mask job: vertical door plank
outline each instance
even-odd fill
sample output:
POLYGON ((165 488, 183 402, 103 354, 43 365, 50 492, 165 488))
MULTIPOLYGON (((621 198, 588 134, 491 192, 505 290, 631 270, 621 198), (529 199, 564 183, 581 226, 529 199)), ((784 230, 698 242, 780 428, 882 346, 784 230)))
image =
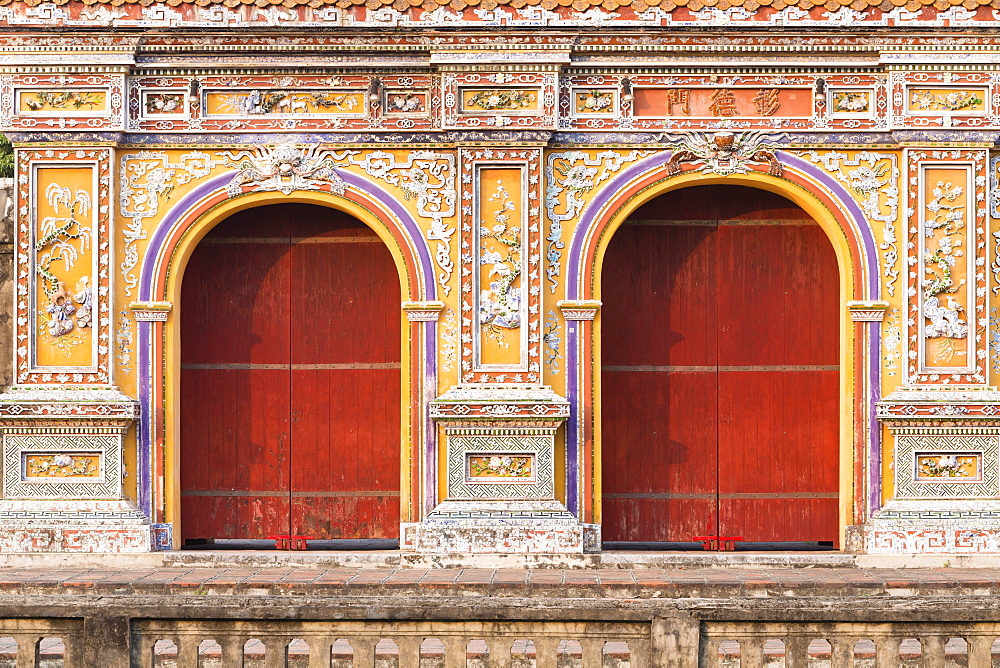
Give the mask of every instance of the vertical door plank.
POLYGON ((659 199, 638 211, 615 235, 605 256, 602 293, 602 357, 604 540, 689 541, 696 535, 716 532, 716 459, 717 455, 715 262, 714 221, 684 198, 665 207, 659 199), (706 224, 673 224, 701 218, 706 224))
POLYGON ((720 533, 744 536, 749 541, 835 541, 838 531, 839 372, 838 367, 838 269, 832 246, 817 224, 802 224, 803 213, 788 212, 789 224, 721 225, 719 233, 720 257, 719 271, 720 293, 719 383, 720 533), (725 371, 734 367, 757 367, 746 371, 725 371))
POLYGON ((396 268, 388 249, 368 226, 333 209, 292 208, 292 286, 291 290, 293 463, 292 468, 292 527, 295 532, 322 538, 392 538, 398 536, 400 475, 400 291, 396 268))
POLYGON ((272 207, 239 213, 216 227, 195 250, 186 270, 182 291, 181 450, 182 529, 184 538, 259 538, 288 531, 289 450, 288 391, 288 315, 289 268, 287 224, 272 207))

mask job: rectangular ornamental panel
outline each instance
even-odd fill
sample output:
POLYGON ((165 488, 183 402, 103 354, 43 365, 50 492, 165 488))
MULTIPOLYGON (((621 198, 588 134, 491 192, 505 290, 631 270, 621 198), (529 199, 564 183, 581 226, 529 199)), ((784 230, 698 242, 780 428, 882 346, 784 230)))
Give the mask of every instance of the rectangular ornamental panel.
POLYGON ((17 382, 109 382, 108 361, 110 334, 108 313, 109 245, 101 240, 108 239, 110 210, 109 201, 110 172, 109 151, 105 149, 67 149, 40 151, 18 151, 21 174, 28 176, 19 182, 19 222, 17 310, 17 382))
POLYGON ((540 383, 541 337, 540 331, 541 257, 540 218, 540 151, 536 149, 510 150, 485 149, 462 152, 463 183, 462 269, 463 382, 540 383))
POLYGON ((910 383, 986 383, 986 353, 984 335, 986 320, 986 150, 957 150, 945 151, 913 150, 909 152, 909 191, 911 218, 909 229, 909 333, 910 383))

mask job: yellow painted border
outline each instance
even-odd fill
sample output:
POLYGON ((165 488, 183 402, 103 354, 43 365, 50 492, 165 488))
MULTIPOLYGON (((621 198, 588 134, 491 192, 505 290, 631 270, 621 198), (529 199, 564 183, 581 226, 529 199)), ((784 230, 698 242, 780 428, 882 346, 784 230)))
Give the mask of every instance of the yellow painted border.
MULTIPOLYGON (((179 549, 182 519, 180 509, 180 400, 181 320, 183 312, 181 293, 185 269, 194 250, 209 231, 224 220, 243 210, 273 204, 305 203, 336 209, 353 216, 372 229, 387 246, 396 265, 401 287, 401 301, 414 298, 410 289, 415 285, 416 268, 408 267, 404 252, 384 221, 378 214, 348 199, 322 191, 298 191, 287 196, 276 192, 253 193, 221 202, 199 215, 170 251, 163 293, 156 298, 172 303, 175 307, 163 330, 163 422, 165 431, 163 448, 164 468, 163 499, 166 522, 173 524, 174 549, 179 549)), ((419 425, 410 425, 409 408, 412 397, 420 395, 411 388, 412 374, 410 347, 410 327, 404 311, 400 309, 401 344, 400 465, 400 518, 402 522, 411 521, 415 510, 411 504, 412 452, 413 435, 411 427, 419 432, 419 425)))
MULTIPOLYGON (((596 243, 594 260, 589 277, 582 277, 583 281, 591 280, 592 291, 588 293, 585 284, 583 294, 595 299, 601 299, 601 278, 606 250, 615 232, 635 210, 647 202, 665 193, 696 185, 739 185, 768 191, 786 198, 800 207, 820 225, 833 245, 837 258, 840 277, 839 295, 841 305, 852 299, 863 299, 864 295, 854 296, 855 274, 848 237, 833 213, 813 194, 800 185, 786 179, 757 172, 724 177, 695 173, 663 178, 648 185, 633 194, 625 204, 611 214, 596 243)), ((846 309, 840 310, 840 367, 839 520, 842 546, 844 542, 846 527, 854 523, 854 485, 855 331, 846 309)), ((591 345, 593 420, 594 451, 593 455, 594 501, 594 521, 600 523, 602 518, 601 395, 601 316, 599 312, 595 320, 591 345)), ((608 215, 607 209, 616 199, 612 198, 605 207, 593 217, 603 221, 608 215)), ((636 180, 650 177, 647 173, 636 180)), ((626 191, 632 186, 625 186, 621 191, 626 191)))

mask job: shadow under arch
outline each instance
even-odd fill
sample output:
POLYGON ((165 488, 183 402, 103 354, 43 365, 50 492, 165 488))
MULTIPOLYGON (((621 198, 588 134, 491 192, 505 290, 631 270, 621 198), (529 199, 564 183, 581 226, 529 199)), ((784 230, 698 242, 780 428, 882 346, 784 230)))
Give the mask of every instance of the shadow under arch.
MULTIPOLYGON (((850 300, 875 300, 881 296, 876 245, 865 215, 848 190, 820 168, 799 157, 783 151, 776 152, 785 172, 780 178, 751 169, 749 173, 721 176, 695 171, 670 176, 665 167, 672 154, 666 150, 634 164, 610 181, 582 212, 581 221, 570 241, 567 258, 567 300, 600 300, 604 256, 613 233, 642 205, 665 193, 694 185, 738 185, 770 191, 796 204, 815 220, 828 236, 836 254, 840 277, 839 290, 841 305, 850 300)), ((570 507, 581 511, 583 521, 601 522, 601 406, 600 402, 601 326, 599 315, 592 324, 582 322, 567 328, 567 392, 572 408, 567 427, 567 453, 571 453, 568 472, 577 474, 577 486, 568 486, 570 507)), ((868 434, 855 445, 855 425, 865 421, 864 383, 855 381, 865 375, 865 360, 869 361, 867 385, 873 399, 879 396, 878 357, 879 323, 870 323, 869 350, 863 350, 845 307, 839 315, 840 376, 840 532, 853 522, 861 498, 855 498, 855 489, 861 489, 865 439, 872 462, 868 483, 870 504, 880 495, 878 480, 881 439, 871 399, 868 434)))
MULTIPOLYGON (((419 226, 403 205, 383 189, 360 176, 346 172, 341 174, 348 187, 342 195, 323 190, 295 191, 287 195, 275 191, 249 192, 231 198, 226 191, 232 172, 213 178, 186 196, 171 209, 150 239, 137 288, 142 300, 180 305, 185 266, 200 241, 217 225, 237 212, 260 206, 289 203, 311 204, 340 210, 370 227, 388 248, 395 264, 404 300, 435 301, 437 294, 432 260, 419 226)), ((180 532, 180 372, 180 309, 176 308, 161 328, 153 326, 160 323, 140 323, 138 335, 138 373, 141 416, 138 430, 140 507, 156 522, 172 523, 175 548, 180 532)), ((430 419, 420 401, 426 384, 433 384, 436 373, 435 356, 421 365, 420 344, 433 344, 436 323, 410 323, 400 308, 401 354, 400 441, 400 520, 409 522, 420 506, 419 494, 423 485, 419 477, 419 444, 425 441, 430 419), (429 326, 421 332, 416 325, 429 326)))

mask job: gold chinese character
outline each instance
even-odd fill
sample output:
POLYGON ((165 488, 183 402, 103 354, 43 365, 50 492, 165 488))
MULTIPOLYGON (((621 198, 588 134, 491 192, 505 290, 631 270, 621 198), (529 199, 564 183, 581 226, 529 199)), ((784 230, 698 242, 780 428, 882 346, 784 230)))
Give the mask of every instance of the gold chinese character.
POLYGON ((780 103, 778 97, 779 91, 776 89, 761 89, 753 99, 757 113, 763 116, 772 116, 778 109, 780 103))
POLYGON ((715 116, 726 117, 731 117, 739 115, 736 106, 736 101, 735 97, 731 91, 723 88, 715 91, 711 96, 711 103, 709 106, 710 113, 715 116))
POLYGON ((679 105, 684 115, 690 115, 689 98, 689 89, 669 89, 667 93, 667 99, 668 115, 674 115, 673 106, 679 105))

